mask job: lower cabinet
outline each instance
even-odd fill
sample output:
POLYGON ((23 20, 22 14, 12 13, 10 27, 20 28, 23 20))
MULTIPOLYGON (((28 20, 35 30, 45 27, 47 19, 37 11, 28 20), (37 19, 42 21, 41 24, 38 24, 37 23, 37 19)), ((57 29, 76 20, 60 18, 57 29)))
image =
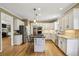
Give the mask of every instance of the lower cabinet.
POLYGON ((18 45, 22 44, 22 35, 16 35, 15 34, 14 39, 13 41, 14 45, 18 45))
POLYGON ((79 56, 79 39, 68 39, 67 42, 67 50, 66 54, 72 56, 79 56))
POLYGON ((79 50, 79 39, 72 39, 74 38, 71 39, 59 37, 58 41, 58 45, 61 50, 67 55, 72 56, 79 56, 79 52, 78 54, 79 50))
POLYGON ((34 38, 34 52, 44 52, 45 50, 45 39, 43 38, 34 38))
POLYGON ((67 40, 63 38, 59 38, 58 41, 58 45, 61 50, 65 53, 66 53, 67 47, 67 40))

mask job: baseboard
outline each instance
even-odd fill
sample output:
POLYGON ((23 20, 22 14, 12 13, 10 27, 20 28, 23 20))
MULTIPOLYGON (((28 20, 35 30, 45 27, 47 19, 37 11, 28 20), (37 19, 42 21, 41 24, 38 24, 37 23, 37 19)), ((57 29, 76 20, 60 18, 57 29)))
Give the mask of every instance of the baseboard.
POLYGON ((66 56, 68 56, 57 46, 59 45, 55 45, 57 44, 52 41, 54 40, 51 40, 56 47, 66 56))

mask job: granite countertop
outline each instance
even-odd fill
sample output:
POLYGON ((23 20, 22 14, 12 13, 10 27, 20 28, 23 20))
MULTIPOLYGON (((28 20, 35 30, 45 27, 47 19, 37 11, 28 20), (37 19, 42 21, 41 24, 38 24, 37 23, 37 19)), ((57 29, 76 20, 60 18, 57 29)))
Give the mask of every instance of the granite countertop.
POLYGON ((30 37, 37 38, 45 38, 45 36, 43 35, 34 35, 36 36, 32 36, 30 37))
POLYGON ((56 35, 63 38, 73 39, 75 38, 79 38, 79 36, 72 35, 74 36, 66 35, 56 35))
POLYGON ((22 35, 22 34, 15 32, 14 35, 22 35))
POLYGON ((46 38, 43 36, 34 36, 34 38, 46 38))
POLYGON ((78 39, 79 37, 79 29, 73 29, 69 30, 66 30, 62 33, 59 34, 57 33, 55 34, 59 37, 70 39, 78 39))

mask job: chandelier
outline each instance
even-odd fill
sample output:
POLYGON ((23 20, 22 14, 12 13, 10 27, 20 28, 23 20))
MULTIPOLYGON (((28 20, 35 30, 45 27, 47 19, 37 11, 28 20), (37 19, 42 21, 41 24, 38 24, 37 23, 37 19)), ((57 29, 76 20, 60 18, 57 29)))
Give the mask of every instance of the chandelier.
POLYGON ((40 8, 33 8, 34 14, 34 21, 33 22, 37 24, 38 16, 40 16, 39 12, 40 8))

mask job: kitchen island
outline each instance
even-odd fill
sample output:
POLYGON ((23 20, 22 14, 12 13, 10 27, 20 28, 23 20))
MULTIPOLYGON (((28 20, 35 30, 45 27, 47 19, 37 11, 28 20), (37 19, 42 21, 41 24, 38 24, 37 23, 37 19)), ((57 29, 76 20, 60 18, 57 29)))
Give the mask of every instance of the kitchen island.
POLYGON ((21 34, 17 34, 15 35, 14 36, 14 42, 13 40, 14 45, 21 45, 22 43, 22 35, 21 34))
POLYGON ((45 52, 45 37, 42 35, 38 35, 34 36, 34 52, 45 52))

